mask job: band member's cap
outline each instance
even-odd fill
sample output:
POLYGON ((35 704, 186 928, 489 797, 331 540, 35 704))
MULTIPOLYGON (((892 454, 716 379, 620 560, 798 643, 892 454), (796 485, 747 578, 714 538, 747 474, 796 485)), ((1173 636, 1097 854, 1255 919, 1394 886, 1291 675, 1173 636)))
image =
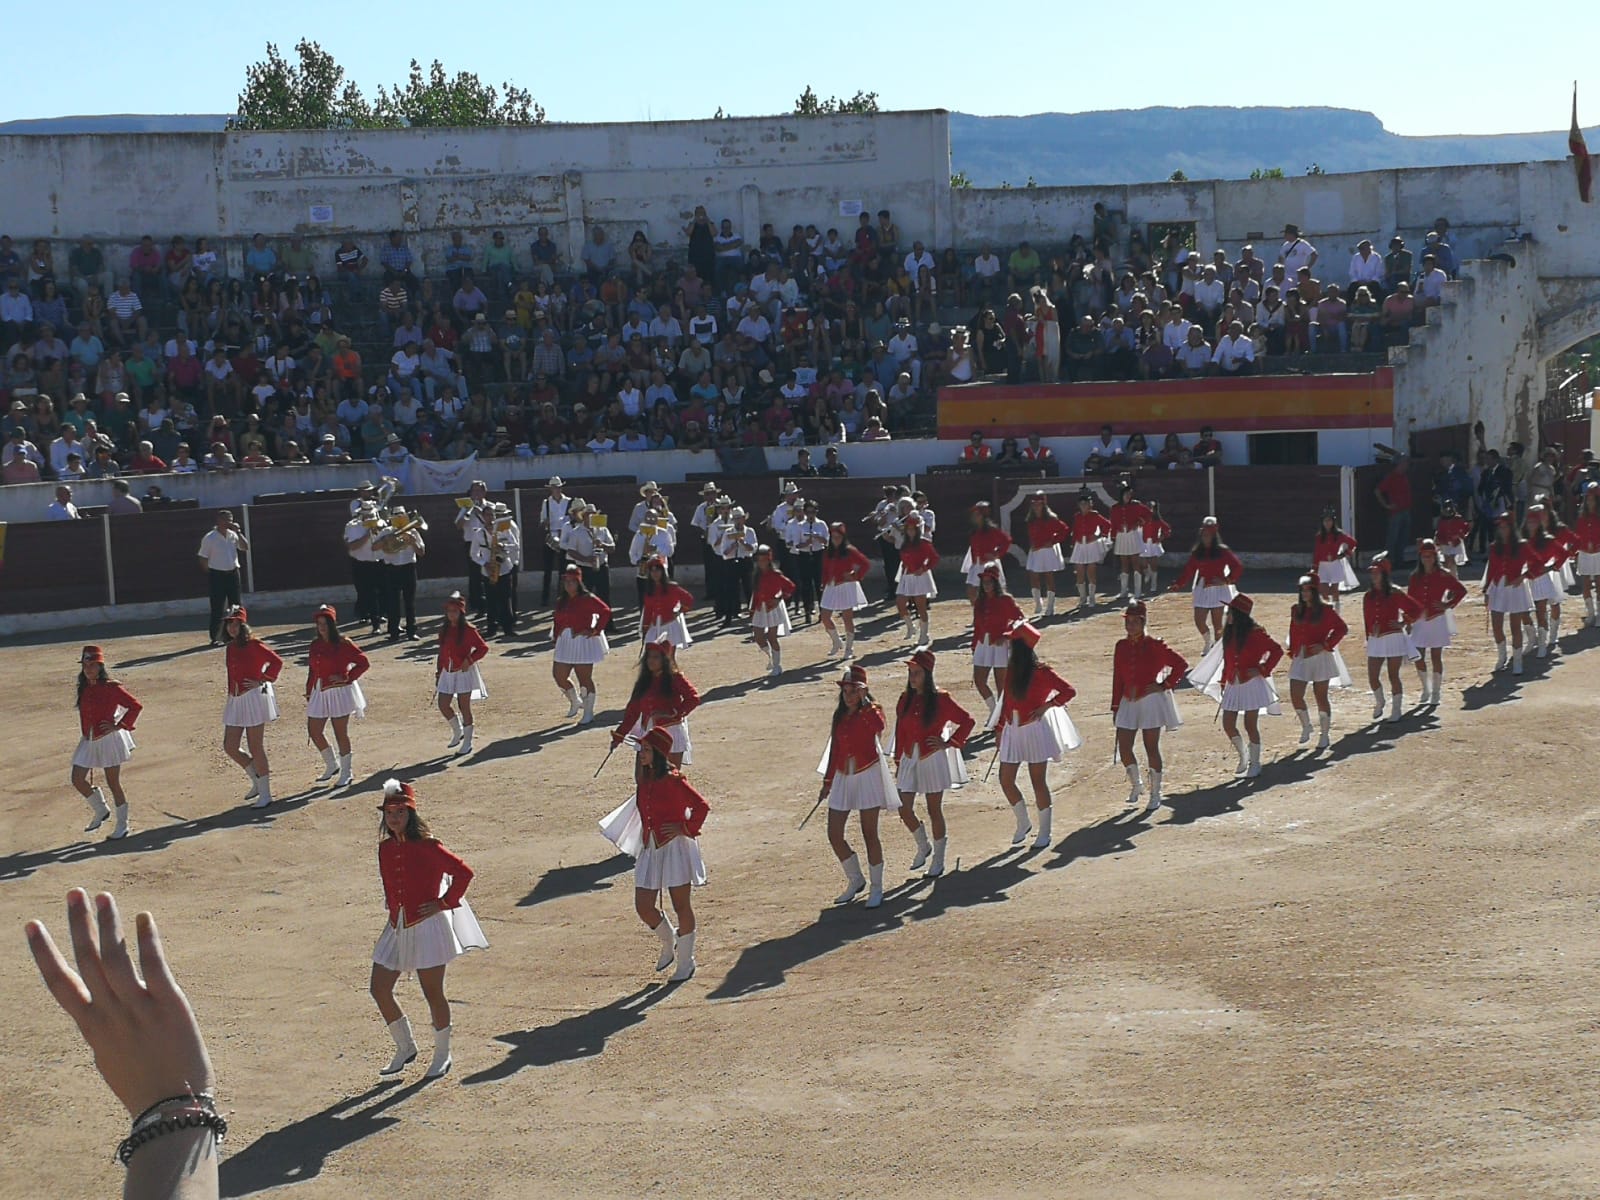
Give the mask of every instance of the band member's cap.
POLYGON ((569 507, 569 517, 579 517, 590 511, 590 507, 585 500, 580 499, 574 499, 569 507))
POLYGON ((716 483, 708 481, 704 483, 700 491, 700 495, 715 495, 719 489, 716 483))
POLYGON ((465 612, 467 605, 466 600, 459 591, 454 591, 445 599, 445 608, 447 611, 453 609, 463 612, 465 612))
POLYGON ((985 578, 989 578, 999 580, 1003 579, 1003 565, 998 561, 991 561, 984 564, 980 571, 980 579, 985 578))
POLYGON ((916 666, 927 672, 931 672, 935 669, 936 658, 933 652, 929 650, 920 650, 904 661, 909 666, 916 666))
POLYGON ((830 534, 836 532, 848 534, 848 528, 845 522, 839 521, 835 521, 829 525, 829 530, 830 534))
POLYGON ((231 620, 236 620, 245 623, 248 619, 248 613, 245 606, 236 604, 225 610, 222 618, 224 622, 231 620))
POLYGON ((412 784, 392 778, 385 781, 383 788, 383 802, 378 806, 380 810, 396 808, 416 809, 416 794, 412 784))
POLYGON ((747 514, 742 507, 734 507, 729 515, 730 519, 736 521, 746 519, 747 514))
POLYGON ((375 486, 371 481, 363 480, 357 484, 356 490, 359 492, 373 491, 375 486))
POLYGON ((1144 602, 1135 600, 1127 604, 1124 609, 1124 617, 1137 617, 1141 619, 1146 619, 1148 614, 1147 607, 1144 602))
POLYGON ((845 670, 837 682, 839 687, 853 686, 866 687, 868 683, 868 676, 865 667, 858 665, 852 665, 845 670))
POLYGON ((647 747, 665 756, 672 751, 673 737, 669 728, 655 727, 643 734, 636 740, 641 748, 647 747))
POLYGON ((1247 594, 1239 593, 1228 602, 1228 607, 1243 615, 1250 615, 1253 609, 1253 601, 1247 594))
POLYGON ((82 661, 103 664, 105 660, 102 647, 95 645, 88 645, 83 647, 81 658, 82 661))
POLYGON ((1036 647, 1042 636, 1041 630, 1023 619, 1013 623, 1007 631, 1007 637, 1012 640, 1020 640, 1030 647, 1036 647))
POLYGON ((1309 574, 1300 576, 1297 582, 1297 590, 1302 589, 1308 586, 1315 586, 1319 582, 1312 575, 1309 574))
POLYGON ((564 487, 564 482, 560 476, 552 476, 547 482, 547 489, 554 489, 564 487))
POLYGON ((650 481, 641 486, 640 492, 641 496, 650 496, 659 492, 659 486, 655 481, 650 481))
POLYGON ((1387 574, 1392 573, 1392 564, 1386 550, 1375 555, 1369 563, 1369 571, 1387 574))
POLYGON ((882 486, 884 492, 889 495, 894 495, 898 493, 898 485, 894 484, 886 484, 882 486))
POLYGON ((787 496, 792 495, 797 495, 800 489, 796 483, 789 481, 785 486, 782 493, 787 496))
POLYGON ((331 621, 337 622, 337 610, 332 604, 324 603, 315 610, 314 619, 325 617, 331 621))

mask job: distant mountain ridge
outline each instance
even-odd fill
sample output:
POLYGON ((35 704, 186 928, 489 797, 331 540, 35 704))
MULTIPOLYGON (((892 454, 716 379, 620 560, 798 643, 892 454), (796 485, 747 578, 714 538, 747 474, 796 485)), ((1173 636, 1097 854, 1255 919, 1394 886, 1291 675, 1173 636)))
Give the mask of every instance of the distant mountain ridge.
MULTIPOLYGON (((951 113, 952 170, 962 173, 977 186, 1024 185, 1030 177, 1040 186, 1134 183, 1166 180, 1178 170, 1191 180, 1247 178, 1254 169, 1280 168, 1288 175, 1303 175, 1313 163, 1330 173, 1389 168, 1551 160, 1567 155, 1566 131, 1415 137, 1393 134, 1370 112, 1335 108, 1189 107, 988 117, 951 113)), ((76 116, 0 123, 0 133, 51 136, 83 134, 219 132, 227 123, 225 114, 76 116)), ((1600 149, 1600 129, 1590 130, 1590 143, 1600 149)))

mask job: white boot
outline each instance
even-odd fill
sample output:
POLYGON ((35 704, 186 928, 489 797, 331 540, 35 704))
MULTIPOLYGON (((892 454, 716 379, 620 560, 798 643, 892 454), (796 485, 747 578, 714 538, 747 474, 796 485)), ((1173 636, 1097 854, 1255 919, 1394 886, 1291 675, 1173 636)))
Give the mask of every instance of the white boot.
POLYGON ((447 749, 453 749, 462 741, 464 728, 461 716, 452 714, 448 719, 452 734, 451 738, 447 745, 447 749))
POLYGON ((915 628, 914 619, 910 608, 908 607, 907 611, 903 618, 904 630, 904 636, 909 639, 915 637, 915 628))
POLYGON ((1208 652, 1212 649, 1214 642, 1213 635, 1209 628, 1203 634, 1203 651, 1208 652))
POLYGON ((432 1060, 425 1074, 425 1078, 432 1079, 438 1078, 448 1073, 454 1063, 451 1054, 451 1039, 452 1027, 448 1026, 443 1029, 435 1029, 433 1033, 435 1046, 432 1060))
POLYGON ((941 877, 945 869, 945 856, 947 844, 947 838, 934 840, 932 844, 932 855, 925 877, 934 878, 941 877))
POLYGON ((1330 749, 1331 712, 1319 712, 1319 725, 1320 735, 1315 748, 1319 751, 1330 749))
POLYGON ((1051 831, 1053 808, 1044 808, 1039 811, 1039 831, 1033 843, 1033 848, 1048 848, 1051 843, 1051 831))
POLYGON ((1372 691, 1374 705, 1372 717, 1373 720, 1379 720, 1383 718, 1386 700, 1384 690, 1380 687, 1372 691))
POLYGON ((871 882, 868 898, 865 903, 865 908, 876 908, 882 905, 883 897, 883 885, 884 863, 869 864, 869 871, 871 882))
POLYGON ((110 810, 106 805, 102 791, 99 787, 94 787, 85 799, 91 811, 91 822, 84 828, 86 833, 94 832, 110 815, 110 810))
POLYGON ((689 980, 695 974, 696 964, 694 957, 694 945, 697 931, 692 931, 678 938, 676 949, 676 969, 669 978, 673 982, 681 982, 689 980))
POLYGON ((855 635, 853 629, 846 632, 844 651, 844 658, 849 659, 854 658, 854 652, 853 648, 855 639, 855 635))
POLYGON ((1298 744, 1303 745, 1307 744, 1311 739, 1312 725, 1308 709, 1295 709, 1301 728, 1298 744))
POLYGON ((1056 594, 1053 590, 1046 593, 1046 603, 1043 615, 1048 616, 1052 616, 1055 614, 1056 594))
POLYGON ((1080 611, 1088 607, 1092 603, 1089 586, 1086 581, 1078 584, 1077 588, 1079 601, 1078 608, 1080 611))
POLYGON ((1545 626, 1539 626, 1536 632, 1535 639, 1537 657, 1544 658, 1548 656, 1548 648, 1549 646, 1547 630, 1545 626))
POLYGON ((1596 626, 1597 620, 1597 607, 1595 595, 1591 592, 1584 597, 1586 613, 1585 624, 1590 627, 1596 626))
POLYGON ((929 838, 926 825, 922 824, 913 832, 917 847, 917 852, 910 865, 909 869, 914 871, 922 868, 927 861, 932 851, 932 845, 929 838))
POLYGON ((1132 594, 1134 599, 1137 600, 1141 598, 1141 587, 1143 580, 1143 572, 1134 572, 1132 575, 1132 594))
POLYGON ((844 648, 844 643, 833 629, 827 630, 830 641, 830 656, 839 654, 844 648))
POLYGON ((1040 588, 1031 588, 1031 594, 1034 606, 1034 616, 1042 615, 1043 611, 1043 606, 1041 592, 1040 588))
POLYGON ((1012 805, 1012 809, 1016 824, 1015 832, 1012 841, 1012 846, 1019 846, 1025 841, 1032 829, 1032 825, 1026 803, 1020 801, 1012 805))
POLYGON ((563 689, 563 695, 569 700, 569 709, 567 715, 568 718, 577 716, 580 712, 581 704, 578 691, 573 687, 563 689))
POLYGON ((1146 805, 1145 814, 1149 815, 1160 809, 1162 805, 1162 796, 1161 789, 1163 772, 1151 770, 1150 778, 1149 798, 1146 805))
POLYGON ((1550 628, 1548 643, 1548 649, 1560 650, 1559 643, 1561 621, 1561 617, 1558 611, 1552 618, 1550 628))
POLYGON ((770 672, 771 676, 775 678, 781 675, 782 671, 782 665, 781 648, 778 644, 774 643, 771 649, 771 665, 770 672))
POLYGON ((1125 572, 1119 574, 1119 594, 1118 598, 1119 602, 1124 601, 1128 598, 1130 584, 1129 575, 1125 572))
POLYGON ((340 755, 338 760, 339 764, 339 773, 334 785, 337 789, 350 786, 353 781, 353 753, 340 755))
POLYGON ((257 809, 263 809, 269 806, 272 802, 270 786, 270 774, 257 776, 257 797, 251 807, 257 809))
POLYGON ((594 717, 594 711, 597 698, 597 691, 593 690, 583 692, 582 703, 582 714, 579 724, 584 725, 591 723, 594 717))
POLYGON ((1126 804, 1127 807, 1132 808, 1137 806, 1142 792, 1140 776, 1140 768, 1135 764, 1125 765, 1125 772, 1130 784, 1130 790, 1126 804))
POLYGON ((1514 649, 1512 657, 1512 671, 1513 675, 1519 676, 1523 674, 1523 648, 1519 646, 1514 649))
POLYGON ((1260 742, 1250 742, 1248 748, 1248 766, 1245 774, 1247 778, 1255 778, 1261 774, 1261 755, 1262 747, 1260 742))
POLYGON ((1431 699, 1431 677, 1430 672, 1424 669, 1419 671, 1420 687, 1421 693, 1418 707, 1427 705, 1431 699))
POLYGON ((1402 718, 1404 701, 1403 700, 1403 689, 1396 689, 1391 700, 1388 721, 1393 722, 1398 721, 1402 718))
POLYGON ((839 866, 846 876, 847 888, 833 901, 837 905, 849 904, 866 886, 866 881, 861 872, 858 857, 853 854, 847 859, 841 860, 839 866))
POLYGON ((1507 643, 1502 640, 1496 641, 1497 653, 1497 660, 1494 670, 1498 672, 1506 669, 1508 662, 1508 656, 1507 643))
POLYGON ((655 970, 659 972, 665 970, 673 964, 676 950, 676 931, 669 920, 663 915, 661 921, 654 931, 661 943, 662 949, 655 970))
POLYGON ((986 720, 984 727, 986 729, 992 725, 995 713, 997 709, 999 701, 998 695, 991 695, 984 698, 987 710, 986 720))
POLYGON ((1442 701, 1442 684, 1443 676, 1442 671, 1432 671, 1432 703, 1438 706, 1442 701))
POLYGON ((244 800, 250 800, 255 799, 259 794, 259 778, 256 773, 253 765, 244 767, 244 771, 251 785, 250 790, 245 794, 244 800))
POLYGON ((406 1017, 402 1016, 387 1026, 396 1046, 396 1053, 388 1065, 378 1073, 385 1076, 397 1074, 417 1057, 418 1051, 409 1021, 406 1017))
POLYGON ((1229 739, 1237 754, 1237 763, 1233 773, 1237 777, 1242 777, 1248 768, 1247 758, 1244 740, 1242 736, 1236 734, 1229 739))
POLYGON ((129 808, 125 803, 114 807, 115 819, 115 826, 113 830, 108 836, 108 840, 119 840, 125 838, 128 834, 129 808))
POLYGON ((918 645, 922 647, 928 647, 931 643, 929 624, 929 619, 925 617, 919 620, 919 628, 918 645))
POLYGON ((465 725, 463 728, 463 734, 460 746, 457 751, 457 756, 465 756, 471 753, 473 747, 474 725, 465 725))
POLYGON ((339 763, 332 746, 320 748, 324 764, 323 773, 317 777, 316 782, 323 783, 335 777, 339 771, 339 763))

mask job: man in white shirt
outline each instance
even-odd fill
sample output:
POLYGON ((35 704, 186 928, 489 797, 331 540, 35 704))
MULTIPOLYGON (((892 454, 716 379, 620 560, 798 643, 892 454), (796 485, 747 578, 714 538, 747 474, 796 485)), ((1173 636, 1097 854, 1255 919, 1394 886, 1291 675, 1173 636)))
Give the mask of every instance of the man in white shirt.
MULTIPOLYGON (((401 639, 401 617, 403 611, 406 640, 419 640, 416 625, 415 603, 418 559, 426 553, 426 545, 419 527, 411 527, 402 532, 386 535, 378 548, 379 560, 382 565, 383 600, 387 619, 387 641, 394 642, 401 639)), ((407 524, 409 519, 406 508, 399 504, 391 504, 388 518, 391 525, 407 524)))
POLYGON ((1211 360, 1224 375, 1241 375, 1253 373, 1255 362, 1254 344, 1246 335, 1242 323, 1236 319, 1230 325, 1224 335, 1218 339, 1211 360))
POLYGON ((1212 360, 1212 348, 1205 340, 1202 330, 1197 326, 1191 325, 1185 345, 1176 352, 1175 361, 1185 375, 1202 375, 1212 360))
POLYGON ((731 625, 750 598, 753 558, 758 544, 755 530, 747 525, 747 515, 744 509, 736 507, 732 510, 728 527, 723 531, 718 550, 724 564, 720 571, 722 590, 716 609, 723 627, 731 625))
POLYGON ((593 522, 598 510, 581 500, 576 499, 571 502, 568 512, 570 524, 564 539, 564 550, 567 562, 580 568, 586 586, 608 604, 610 596, 609 552, 615 548, 615 541, 607 525, 596 526, 593 522))
POLYGON ((1188 343, 1188 336, 1192 325, 1174 304, 1170 309, 1170 318, 1162 329, 1162 341, 1164 346, 1175 354, 1188 343))
POLYGON ((351 517, 344 527, 344 540, 350 565, 355 597, 356 620, 369 624, 371 634, 377 634, 380 623, 381 569, 369 522, 375 523, 379 517, 375 500, 352 500, 351 517))
POLYGON ((1002 269, 1001 261, 989 245, 984 245, 973 263, 972 286, 979 303, 993 303, 998 293, 997 281, 1002 269))
POLYGON ((1385 275, 1385 264, 1382 256, 1376 254, 1370 239, 1363 239, 1352 256, 1348 273, 1352 294, 1356 286, 1367 285, 1374 299, 1382 299, 1382 286, 1385 275))
POLYGON ((690 521, 690 527, 698 531, 701 548, 701 562, 706 571, 705 580, 708 599, 716 595, 713 563, 716 559, 710 542, 710 528, 712 521, 709 510, 713 508, 719 487, 713 482, 708 481, 702 485, 700 492, 701 498, 694 511, 690 521))
POLYGON ((1421 261, 1421 268, 1416 289, 1417 305, 1423 307, 1438 305, 1442 300, 1442 289, 1448 278, 1447 273, 1438 267, 1434 255, 1424 254, 1421 261))
POLYGON ((902 318, 897 324, 896 332, 889 340, 886 347, 890 355, 904 371, 910 374, 913 387, 920 388, 920 383, 922 364, 917 355, 919 344, 909 321, 902 318))
POLYGON ((1291 223, 1285 225, 1282 245, 1279 256, 1289 278, 1293 279, 1302 267, 1309 268, 1315 265, 1319 255, 1314 247, 1301 236, 1298 226, 1291 223))
POLYGON ((68 421, 62 425, 61 436, 51 442, 49 451, 51 467, 56 475, 60 476, 66 468, 68 456, 75 453, 81 456, 83 452, 83 445, 78 437, 76 427, 68 421))
POLYGON ((552 575, 557 576, 565 569, 564 544, 565 535, 570 526, 568 513, 573 501, 564 492, 564 482, 560 476, 552 476, 547 483, 547 496, 541 503, 539 517, 539 529, 542 541, 542 582, 540 607, 549 607, 552 575))
POLYGON ((923 242, 918 240, 913 243, 912 250, 904 258, 903 265, 906 272, 914 283, 920 279, 920 271, 925 268, 932 272, 936 270, 935 261, 931 253, 926 250, 923 242))
POLYGON ((737 332, 748 337, 758 345, 765 347, 771 338, 771 325, 754 302, 746 304, 743 317, 737 325, 737 332))
POLYGON ((47 519, 54 521, 59 520, 75 520, 80 519, 80 515, 72 500, 72 489, 62 484, 55 489, 55 500, 47 507, 47 519))
POLYGON ((683 333, 681 325, 669 308, 660 309, 649 324, 649 334, 651 339, 666 338, 670 346, 675 352, 683 341, 683 333))
POLYGON ((222 641, 222 614, 227 608, 240 603, 240 552, 249 550, 249 543, 235 523, 230 510, 219 510, 214 527, 202 539, 198 552, 199 567, 207 572, 210 607, 209 637, 211 646, 222 641))
POLYGON ((791 480, 785 485, 780 501, 765 523, 774 535, 771 542, 777 567, 782 572, 789 574, 792 566, 789 555, 788 530, 790 523, 802 517, 802 506, 798 485, 791 480))
POLYGON ((807 499, 802 502, 800 518, 789 521, 785 534, 785 541, 794 566, 798 597, 804 608, 806 623, 812 622, 814 608, 820 603, 822 552, 829 542, 828 525, 818 518, 818 505, 814 499, 807 499))
POLYGON ((1202 324, 1208 328, 1214 326, 1225 299, 1225 285, 1217 276, 1215 268, 1209 264, 1202 270, 1200 278, 1193 285, 1193 298, 1196 311, 1202 316, 1202 324))

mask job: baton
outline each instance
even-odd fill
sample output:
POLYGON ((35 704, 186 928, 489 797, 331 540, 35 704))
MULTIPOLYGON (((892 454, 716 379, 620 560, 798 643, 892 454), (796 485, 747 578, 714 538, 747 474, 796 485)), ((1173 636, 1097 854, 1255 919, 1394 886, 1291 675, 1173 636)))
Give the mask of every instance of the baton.
POLYGON ((593 778, 598 778, 604 767, 620 743, 614 741, 594 774, 593 778))
POLYGON ((990 762, 985 772, 983 782, 987 783, 992 772, 1000 751, 999 740, 999 731, 996 731, 996 746, 990 762))
POLYGON ((803 831, 805 825, 813 815, 822 802, 825 797, 825 793, 819 792, 819 795, 811 810, 807 814, 800 824, 797 831, 803 831))

